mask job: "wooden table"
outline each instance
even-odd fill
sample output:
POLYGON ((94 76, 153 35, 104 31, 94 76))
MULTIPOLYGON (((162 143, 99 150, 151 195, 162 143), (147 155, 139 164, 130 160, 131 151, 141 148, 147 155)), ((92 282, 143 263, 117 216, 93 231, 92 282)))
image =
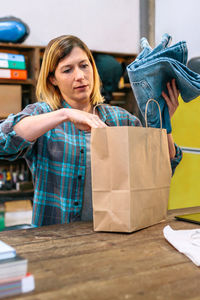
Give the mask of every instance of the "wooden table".
POLYGON ((190 299, 195 300, 200 299, 200 269, 185 256, 173 248, 165 239, 163 235, 163 227, 168 224, 174 229, 188 229, 197 228, 199 225, 174 220, 172 212, 167 221, 150 227, 131 234, 109 233, 97 233, 93 231, 92 223, 75 223, 68 225, 61 225, 47 226, 35 229, 0 232, 0 239, 14 247, 18 253, 29 260, 28 269, 35 277, 36 287, 34 292, 14 297, 14 299, 42 299, 55 300, 59 299, 88 300, 96 300, 100 299, 107 300, 146 299, 158 300, 190 299))

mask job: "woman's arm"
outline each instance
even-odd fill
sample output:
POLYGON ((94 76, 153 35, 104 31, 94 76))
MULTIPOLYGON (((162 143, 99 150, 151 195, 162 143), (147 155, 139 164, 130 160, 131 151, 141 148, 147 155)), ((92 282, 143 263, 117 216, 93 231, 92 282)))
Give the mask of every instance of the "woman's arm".
MULTIPOLYGON (((162 95, 166 102, 169 110, 170 119, 173 115, 178 107, 179 103, 178 101, 179 91, 176 86, 175 79, 173 79, 171 83, 169 82, 167 83, 168 95, 164 92, 162 92, 162 95)), ((170 159, 172 159, 175 157, 176 153, 176 151, 174 141, 171 133, 167 135, 168 139, 168 145, 169 149, 170 159)))
POLYGON ((28 116, 19 121, 14 127, 15 132, 21 137, 26 140, 30 142, 34 141, 48 131, 54 128, 58 125, 63 122, 69 121, 74 123, 80 130, 90 131, 92 128, 103 127, 107 126, 100 120, 98 116, 80 110, 74 109, 63 108, 58 110, 38 115, 28 116))

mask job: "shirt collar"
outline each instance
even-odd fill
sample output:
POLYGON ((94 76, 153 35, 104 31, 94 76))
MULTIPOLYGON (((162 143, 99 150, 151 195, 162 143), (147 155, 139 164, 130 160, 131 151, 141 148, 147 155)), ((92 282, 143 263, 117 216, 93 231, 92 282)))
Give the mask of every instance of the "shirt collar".
POLYGON ((62 103, 62 107, 67 108, 73 108, 64 100, 62 100, 61 103, 62 103))
POLYGON ((107 114, 103 104, 97 104, 95 107, 96 110, 98 111, 100 119, 105 123, 105 122, 107 118, 107 114))

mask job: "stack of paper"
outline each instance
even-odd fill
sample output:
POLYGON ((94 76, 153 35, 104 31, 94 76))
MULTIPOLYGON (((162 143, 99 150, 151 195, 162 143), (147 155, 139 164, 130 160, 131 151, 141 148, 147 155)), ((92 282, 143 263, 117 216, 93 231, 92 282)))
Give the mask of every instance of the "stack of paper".
POLYGON ((28 292, 34 290, 35 286, 34 281, 34 276, 27 272, 28 266, 28 260, 16 254, 16 252, 14 248, 8 245, 2 241, 0 241, 0 298, 4 298, 7 296, 16 295, 22 293, 28 292))
POLYGON ((0 260, 2 260, 12 258, 16 256, 16 250, 12 247, 8 245, 2 241, 0 241, 0 260))

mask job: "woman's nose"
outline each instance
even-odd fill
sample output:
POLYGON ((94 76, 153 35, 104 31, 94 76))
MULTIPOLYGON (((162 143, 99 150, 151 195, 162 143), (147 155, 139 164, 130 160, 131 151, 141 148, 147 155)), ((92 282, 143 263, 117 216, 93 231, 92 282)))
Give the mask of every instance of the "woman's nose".
POLYGON ((82 70, 80 68, 76 68, 75 71, 75 80, 82 80, 84 78, 84 74, 82 70))

